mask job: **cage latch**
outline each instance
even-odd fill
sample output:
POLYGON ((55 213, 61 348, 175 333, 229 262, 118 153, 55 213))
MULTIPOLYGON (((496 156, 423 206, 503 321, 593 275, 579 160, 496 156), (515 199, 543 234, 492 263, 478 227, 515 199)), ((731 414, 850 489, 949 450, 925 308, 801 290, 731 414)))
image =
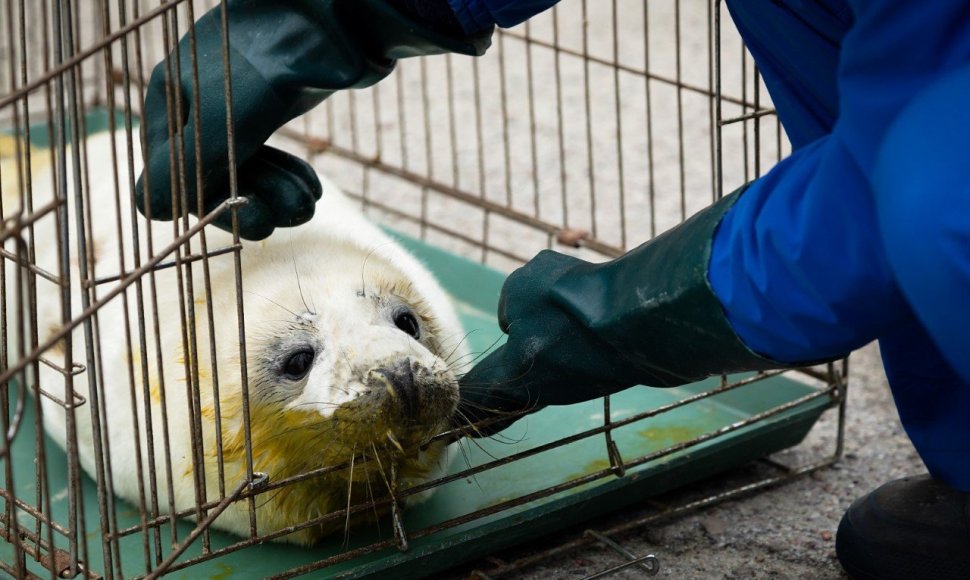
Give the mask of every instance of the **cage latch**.
POLYGON ((251 480, 247 484, 250 492, 256 492, 269 484, 270 478, 268 474, 263 472, 253 471, 251 480))
POLYGON ((604 397, 604 420, 605 432, 604 432, 611 469, 615 476, 622 477, 625 475, 625 466, 624 461, 616 444, 612 437, 611 409, 610 408, 610 396, 604 397))

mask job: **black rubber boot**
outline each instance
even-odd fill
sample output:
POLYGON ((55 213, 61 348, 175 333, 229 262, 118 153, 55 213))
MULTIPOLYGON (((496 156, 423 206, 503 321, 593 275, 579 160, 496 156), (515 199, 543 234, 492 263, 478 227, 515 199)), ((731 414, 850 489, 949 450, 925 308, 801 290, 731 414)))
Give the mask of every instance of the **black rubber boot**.
POLYGON ((936 580, 970 580, 970 492, 959 492, 928 476, 919 476, 892 481, 854 502, 843 516, 837 533, 836 548, 839 561, 850 576, 857 580, 931 579, 936 580))

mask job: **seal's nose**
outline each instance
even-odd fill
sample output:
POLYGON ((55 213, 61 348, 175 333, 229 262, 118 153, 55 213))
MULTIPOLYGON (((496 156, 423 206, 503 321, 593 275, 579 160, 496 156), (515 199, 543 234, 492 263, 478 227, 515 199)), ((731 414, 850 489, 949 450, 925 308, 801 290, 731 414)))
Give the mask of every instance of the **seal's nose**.
POLYGON ((384 367, 375 370, 386 378, 388 393, 398 401, 405 416, 413 417, 419 413, 419 395, 415 380, 412 362, 410 359, 404 359, 384 367))

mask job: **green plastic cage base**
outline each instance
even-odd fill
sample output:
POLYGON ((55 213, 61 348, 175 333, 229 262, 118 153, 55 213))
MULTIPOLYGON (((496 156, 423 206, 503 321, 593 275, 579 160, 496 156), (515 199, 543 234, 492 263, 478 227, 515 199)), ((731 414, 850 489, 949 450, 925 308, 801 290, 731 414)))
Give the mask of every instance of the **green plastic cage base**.
MULTIPOLYGON (((832 400, 820 396, 752 424, 629 469, 621 479, 611 475, 422 537, 422 530, 453 519, 608 469, 610 465, 604 435, 595 435, 440 486, 429 499, 406 510, 403 519, 409 538, 409 550, 401 552, 395 546, 347 559, 311 573, 316 576, 411 578, 425 576, 614 510, 741 465, 799 443, 832 400)), ((612 436, 622 457, 628 461, 717 430, 818 391, 782 375, 759 381, 614 429, 612 436)), ((394 545, 392 522, 386 517, 380 525, 352 530, 346 545, 342 533, 312 548, 270 543, 260 544, 196 564, 171 574, 178 578, 261 577, 281 573, 343 555, 381 540, 394 545)), ((456 302, 473 351, 483 351, 501 337, 494 315, 504 274, 413 239, 394 234, 435 272, 456 302)), ((455 454, 447 473, 455 473, 604 425, 602 400, 564 407, 550 407, 519 421, 495 440, 462 443, 464 452, 455 454)), ((611 397, 612 418, 614 422, 719 386, 717 379, 673 389, 637 387, 611 397)), ((12 447, 14 482, 18 498, 34 499, 35 421, 29 409, 12 447)), ((104 574, 95 483, 85 475, 83 479, 89 570, 104 574)), ((52 510, 57 521, 66 521, 66 457, 57 445, 47 439, 47 458, 52 510)), ((124 577, 147 574, 142 532, 120 539, 124 577)), ((118 500, 118 525, 121 529, 139 525, 138 508, 118 500)), ((241 539, 215 530, 210 533, 212 551, 227 547, 241 539)), ((182 562, 202 555, 200 538, 179 558, 182 562)), ((12 562, 13 547, 0 539, 0 560, 12 562)), ((159 530, 166 553, 170 548, 171 530, 165 524, 159 530)), ((177 525, 180 540, 187 537, 194 524, 184 520, 177 525)), ((43 577, 51 574, 31 560, 27 568, 43 577)), ((33 529, 33 518, 21 515, 20 522, 33 529)), ((66 548, 66 542, 55 534, 57 547, 66 548)))

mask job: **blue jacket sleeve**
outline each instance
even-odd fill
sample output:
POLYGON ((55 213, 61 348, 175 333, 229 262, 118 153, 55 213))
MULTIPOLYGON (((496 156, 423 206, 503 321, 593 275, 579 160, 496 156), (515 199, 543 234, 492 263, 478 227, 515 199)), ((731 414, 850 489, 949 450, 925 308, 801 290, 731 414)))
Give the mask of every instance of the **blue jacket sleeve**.
POLYGON ((753 350, 769 358, 786 362, 820 360, 839 356, 868 343, 894 325, 893 312, 901 312, 902 299, 879 236, 873 198, 863 175, 847 155, 845 145, 834 135, 800 149, 751 185, 721 222, 714 239, 708 277, 712 287, 739 337, 753 350))
POLYGON ((560 0, 449 0, 452 8, 466 33, 474 33, 495 25, 505 28, 516 25, 557 4, 560 0))
MULTIPOLYGON (((964 1, 943 0, 931 3, 896 1, 850 2, 853 20, 843 37, 834 39, 838 52, 836 75, 837 112, 829 133, 802 147, 749 188, 716 231, 708 277, 737 333, 752 348, 765 356, 791 362, 837 356, 883 335, 911 308, 950 364, 970 382, 967 330, 970 326, 970 187, 970 113, 965 101, 970 91, 970 9, 964 1)), ((782 29, 767 23, 759 30, 741 29, 781 63, 795 47, 778 42, 782 29)), ((799 80, 767 62, 759 62, 768 85, 796 86, 799 80)), ((764 3, 738 0, 729 4, 738 22, 760 17, 755 9, 764 3)), ((798 124, 800 114, 817 116, 819 107, 802 111, 790 106, 781 122, 798 124)))

